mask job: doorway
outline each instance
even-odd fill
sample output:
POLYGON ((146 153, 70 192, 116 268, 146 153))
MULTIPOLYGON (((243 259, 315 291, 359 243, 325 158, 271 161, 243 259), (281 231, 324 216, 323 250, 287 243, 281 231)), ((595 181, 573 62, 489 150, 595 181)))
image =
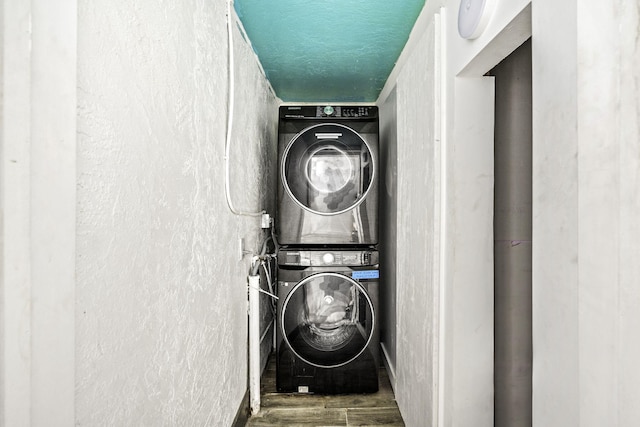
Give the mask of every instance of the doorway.
POLYGON ((494 426, 499 427, 531 426, 532 422, 532 73, 531 40, 530 38, 488 73, 495 78, 494 197, 494 410, 494 426))

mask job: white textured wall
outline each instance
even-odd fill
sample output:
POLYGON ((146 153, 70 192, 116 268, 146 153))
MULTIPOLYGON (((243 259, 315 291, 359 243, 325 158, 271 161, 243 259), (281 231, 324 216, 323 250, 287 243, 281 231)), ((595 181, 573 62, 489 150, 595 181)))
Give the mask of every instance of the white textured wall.
MULTIPOLYGON (((416 48, 422 54, 410 56, 396 80, 396 96, 389 97, 386 102, 396 102, 396 122, 383 122, 383 135, 393 132, 385 126, 397 126, 397 146, 393 154, 397 154, 397 182, 393 182, 394 164, 385 177, 385 187, 390 186, 397 194, 397 215, 395 224, 386 223, 385 227, 397 231, 396 242, 386 242, 388 250, 395 251, 396 270, 392 279, 395 291, 395 312, 385 317, 395 319, 395 324, 386 326, 392 336, 388 341, 395 346, 389 365, 395 366, 395 394, 406 425, 431 425, 436 419, 438 359, 437 354, 439 257, 440 171, 440 121, 439 15, 431 20, 426 31, 417 42, 416 48)), ((383 111, 393 110, 393 106, 383 104, 383 111)), ((393 219, 393 215, 385 220, 393 219)))
MULTIPOLYGON (((78 237, 76 321, 76 422, 80 425, 230 425, 239 406, 247 385, 247 321, 246 312, 248 259, 239 262, 238 238, 245 237, 248 249, 259 250, 259 220, 234 216, 227 208, 224 196, 224 142, 226 126, 227 64, 225 1, 120 1, 79 3, 78 60, 78 237)), ((275 160, 275 133, 276 101, 258 68, 253 52, 238 34, 235 23, 236 91, 233 143, 231 153, 232 197, 237 208, 247 210, 273 209, 271 177, 275 160)))
POLYGON ((408 425, 431 424, 435 419, 436 411, 433 405, 436 390, 438 365, 436 360, 438 317, 437 294, 439 274, 439 174, 440 147, 439 122, 439 59, 437 54, 439 47, 439 23, 432 22, 418 44, 418 49, 424 53, 416 56, 403 69, 397 84, 398 110, 398 165, 398 198, 401 208, 398 213, 397 317, 396 396, 404 418, 408 425))

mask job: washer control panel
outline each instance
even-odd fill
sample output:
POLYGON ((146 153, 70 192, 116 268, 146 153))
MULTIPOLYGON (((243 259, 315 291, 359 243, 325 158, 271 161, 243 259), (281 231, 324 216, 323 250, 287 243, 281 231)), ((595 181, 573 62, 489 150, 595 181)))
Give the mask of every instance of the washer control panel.
POLYGON ((379 261, 378 251, 370 250, 353 251, 353 250, 318 250, 281 250, 278 256, 278 265, 295 266, 370 266, 377 265, 379 261))

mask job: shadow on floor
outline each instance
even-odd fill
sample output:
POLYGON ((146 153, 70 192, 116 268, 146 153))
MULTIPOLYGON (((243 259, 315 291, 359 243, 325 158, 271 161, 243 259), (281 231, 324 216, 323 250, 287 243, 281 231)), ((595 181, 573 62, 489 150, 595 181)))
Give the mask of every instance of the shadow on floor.
POLYGON ((261 405, 259 413, 251 417, 246 425, 249 427, 278 426, 405 426, 399 410, 385 369, 381 367, 378 393, 368 394, 330 395, 313 395, 280 393, 276 393, 275 361, 272 356, 261 380, 261 405))

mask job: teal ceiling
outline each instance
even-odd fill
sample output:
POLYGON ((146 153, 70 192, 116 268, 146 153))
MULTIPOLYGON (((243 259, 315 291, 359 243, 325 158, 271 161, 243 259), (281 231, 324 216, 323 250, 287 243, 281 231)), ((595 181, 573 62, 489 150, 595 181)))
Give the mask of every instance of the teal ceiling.
POLYGON ((313 102, 320 101, 343 102, 371 102, 376 100, 406 43, 410 32, 424 4, 423 0, 234 0, 235 9, 268 78, 278 97, 287 102, 313 102))

